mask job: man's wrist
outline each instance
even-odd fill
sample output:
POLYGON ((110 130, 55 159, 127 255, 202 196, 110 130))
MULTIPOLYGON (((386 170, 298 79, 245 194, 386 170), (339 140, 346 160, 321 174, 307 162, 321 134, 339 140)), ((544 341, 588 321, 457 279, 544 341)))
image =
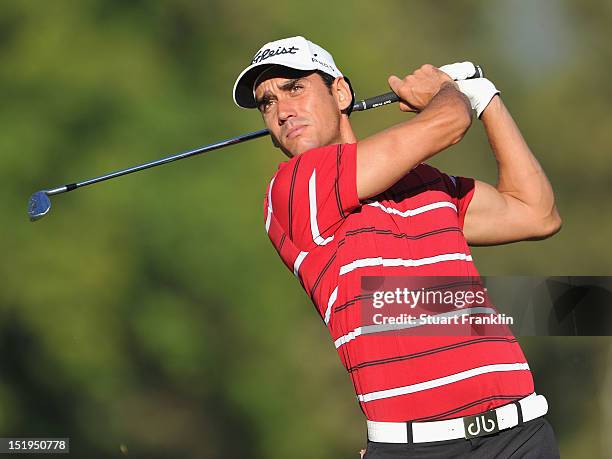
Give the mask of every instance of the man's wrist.
POLYGON ((472 107, 470 99, 461 90, 458 84, 454 81, 449 81, 451 82, 447 82, 442 86, 448 91, 450 96, 457 98, 464 107, 467 113, 471 114, 472 107))
POLYGON ((483 122, 501 112, 503 104, 499 93, 494 95, 490 102, 485 108, 482 113, 480 118, 483 122))

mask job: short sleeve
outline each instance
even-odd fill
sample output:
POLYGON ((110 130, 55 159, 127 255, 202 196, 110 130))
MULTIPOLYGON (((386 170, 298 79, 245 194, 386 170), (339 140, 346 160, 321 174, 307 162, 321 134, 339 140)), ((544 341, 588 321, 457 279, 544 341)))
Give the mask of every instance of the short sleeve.
POLYGON ((275 217, 295 245, 305 250, 314 246, 327 244, 334 238, 334 234, 349 214, 360 206, 356 185, 356 152, 357 144, 337 144, 309 150, 282 164, 269 187, 269 199, 275 217))
POLYGON ((475 189, 475 179, 466 177, 449 175, 432 166, 425 165, 425 171, 429 171, 432 173, 431 177, 435 177, 437 182, 441 177, 441 182, 439 190, 448 195, 457 209, 458 225, 462 230, 464 226, 464 222, 468 207, 473 197, 475 189))
POLYGON ((463 230, 465 217, 469 205, 473 197, 475 189, 475 180, 472 178, 457 176, 448 176, 452 185, 449 190, 457 208, 459 227, 463 230))

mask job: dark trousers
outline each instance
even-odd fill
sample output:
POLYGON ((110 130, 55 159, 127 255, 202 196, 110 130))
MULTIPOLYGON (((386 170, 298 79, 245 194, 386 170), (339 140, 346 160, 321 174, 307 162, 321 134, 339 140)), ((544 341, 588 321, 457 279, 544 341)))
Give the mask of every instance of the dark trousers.
POLYGON ((546 419, 541 417, 510 429, 501 431, 493 435, 467 439, 462 439, 416 444, 403 444, 381 443, 368 441, 366 453, 364 459, 452 458, 489 459, 497 458, 528 459, 539 459, 560 458, 559 453, 553 429, 546 419))

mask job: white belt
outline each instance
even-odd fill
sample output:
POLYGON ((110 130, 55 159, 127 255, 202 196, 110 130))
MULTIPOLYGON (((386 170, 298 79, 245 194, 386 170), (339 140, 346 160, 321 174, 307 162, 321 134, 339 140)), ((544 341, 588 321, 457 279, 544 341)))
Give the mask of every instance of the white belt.
MULTIPOLYGON (((412 422, 412 443, 421 443, 466 438, 485 435, 501 430, 512 428, 519 424, 519 413, 516 405, 512 403, 477 415, 440 421, 418 422, 412 422), (496 426, 492 424, 496 415, 496 426)), ((408 443, 407 427, 409 424, 405 422, 378 422, 367 420, 368 439, 373 442, 390 443, 408 443)), ((546 414, 548 410, 548 404, 544 396, 534 393, 518 401, 521 408, 523 422, 530 421, 546 414)))

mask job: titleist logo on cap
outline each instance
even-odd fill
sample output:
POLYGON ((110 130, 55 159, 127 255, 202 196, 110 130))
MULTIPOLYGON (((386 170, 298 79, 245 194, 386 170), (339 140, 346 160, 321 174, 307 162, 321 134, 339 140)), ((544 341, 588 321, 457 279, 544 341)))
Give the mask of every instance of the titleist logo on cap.
POLYGON ((268 49, 261 50, 255 55, 251 63, 252 64, 258 63, 264 60, 277 55, 286 54, 296 54, 297 51, 299 51, 299 48, 292 46, 290 48, 282 47, 278 47, 276 50, 267 48, 268 49))

